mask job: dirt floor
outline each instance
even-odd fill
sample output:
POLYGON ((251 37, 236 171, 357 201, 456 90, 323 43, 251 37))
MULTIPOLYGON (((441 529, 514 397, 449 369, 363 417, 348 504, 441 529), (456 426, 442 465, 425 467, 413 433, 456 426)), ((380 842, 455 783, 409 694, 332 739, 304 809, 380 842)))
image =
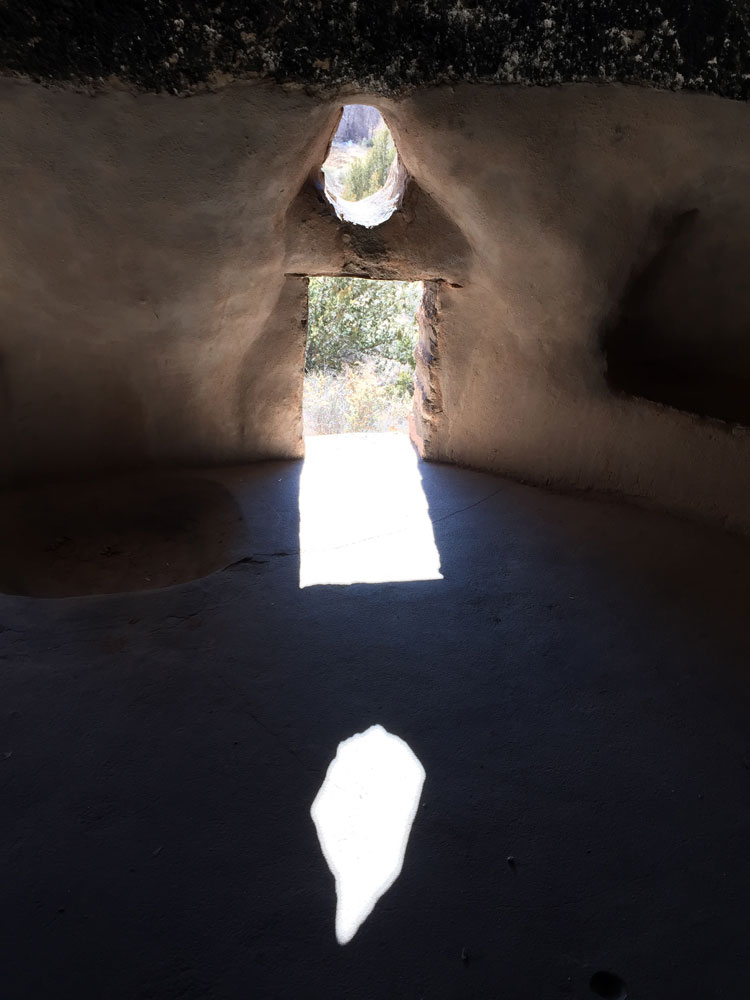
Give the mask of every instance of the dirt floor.
MULTIPOLYGON (((326 442, 342 449, 339 475, 320 496, 335 524, 341 484, 356 471, 360 491, 378 490, 401 459, 420 480, 440 568, 432 579, 300 588, 300 461, 190 474, 172 477, 138 478, 131 522, 122 522, 124 491, 108 508, 101 487, 69 487, 58 511, 31 503, 15 507, 20 528, 6 534, 4 579, 29 594, 128 589, 116 594, 57 598, 0 597, 0 782, 2 786, 2 996, 10 998, 242 998, 585 998, 622 980, 630 998, 739 997, 750 975, 746 910, 750 891, 750 616, 750 545, 747 541, 649 511, 588 498, 560 496, 452 467, 406 462, 403 439, 380 440, 356 467, 346 456, 369 440, 317 438, 306 471, 325 459, 326 442), (409 744, 427 775, 401 874, 348 945, 336 944, 333 884, 309 812, 339 742, 377 723, 409 744), (130 568, 119 576, 108 568, 125 557, 130 568), (144 577, 173 586, 145 590, 144 577), (167 558, 181 568, 162 576, 167 558)), ((414 525, 399 499, 381 524, 346 522, 345 536, 329 545, 363 555, 407 550, 414 525)))

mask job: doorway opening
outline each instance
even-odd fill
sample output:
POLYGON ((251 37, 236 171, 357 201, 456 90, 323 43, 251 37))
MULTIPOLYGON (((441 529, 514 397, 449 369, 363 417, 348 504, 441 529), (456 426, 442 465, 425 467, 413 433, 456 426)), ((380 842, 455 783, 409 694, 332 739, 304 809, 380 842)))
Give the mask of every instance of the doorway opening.
POLYGON ((341 277, 310 277, 309 282, 308 326, 303 401, 305 460, 300 479, 300 587, 441 580, 442 573, 417 453, 411 442, 419 437, 426 393, 430 388, 431 339, 435 326, 435 282, 410 282, 341 277), (420 400, 418 422, 413 415, 415 400, 420 400))
POLYGON ((307 337, 303 399, 304 436, 370 432, 380 433, 397 432, 406 433, 414 396, 415 356, 419 332, 418 314, 424 293, 423 282, 392 281, 345 277, 311 277, 309 281, 307 337))

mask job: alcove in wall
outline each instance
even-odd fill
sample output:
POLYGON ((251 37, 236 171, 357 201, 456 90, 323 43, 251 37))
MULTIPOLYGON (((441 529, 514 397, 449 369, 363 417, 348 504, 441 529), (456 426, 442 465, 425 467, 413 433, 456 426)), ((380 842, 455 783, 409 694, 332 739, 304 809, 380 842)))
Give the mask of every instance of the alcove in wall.
POLYGON ((750 286, 745 278, 746 250, 735 243, 734 230, 721 210, 709 214, 693 209, 680 212, 663 221, 652 248, 631 276, 603 342, 609 383, 614 389, 704 417, 711 417, 734 424, 750 426, 750 327, 750 286), (744 307, 738 308, 738 298, 744 307))

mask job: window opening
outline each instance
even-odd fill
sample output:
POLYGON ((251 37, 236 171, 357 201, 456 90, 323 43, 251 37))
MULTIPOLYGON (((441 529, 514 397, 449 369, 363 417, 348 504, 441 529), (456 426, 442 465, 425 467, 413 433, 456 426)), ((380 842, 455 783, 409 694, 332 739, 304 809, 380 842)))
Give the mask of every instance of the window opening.
POLYGON ((400 162, 393 138, 380 112, 373 106, 355 104, 345 106, 326 159, 322 166, 326 196, 341 219, 371 228, 387 220, 400 205, 406 181, 406 173, 400 162))

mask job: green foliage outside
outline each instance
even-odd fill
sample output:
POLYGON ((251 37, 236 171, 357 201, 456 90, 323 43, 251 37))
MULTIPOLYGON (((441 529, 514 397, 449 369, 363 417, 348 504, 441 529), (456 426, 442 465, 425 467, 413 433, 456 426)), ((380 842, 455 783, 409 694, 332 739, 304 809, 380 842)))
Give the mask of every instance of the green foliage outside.
POLYGON ((378 281, 352 278, 313 278, 309 281, 308 334, 305 366, 304 408, 305 434, 405 430, 413 393, 414 351, 417 340, 417 313, 422 293, 421 282, 378 281))
POLYGON ((372 356, 414 366, 414 351, 417 335, 416 313, 421 299, 422 287, 420 282, 381 281, 344 277, 313 277, 309 279, 307 344, 305 371, 328 370, 340 371, 344 363, 358 362, 372 356))
POLYGON ((358 201, 380 190, 385 183, 391 164, 396 156, 396 149, 388 127, 384 125, 375 132, 369 149, 365 156, 353 161, 343 178, 343 196, 346 200, 358 201))

